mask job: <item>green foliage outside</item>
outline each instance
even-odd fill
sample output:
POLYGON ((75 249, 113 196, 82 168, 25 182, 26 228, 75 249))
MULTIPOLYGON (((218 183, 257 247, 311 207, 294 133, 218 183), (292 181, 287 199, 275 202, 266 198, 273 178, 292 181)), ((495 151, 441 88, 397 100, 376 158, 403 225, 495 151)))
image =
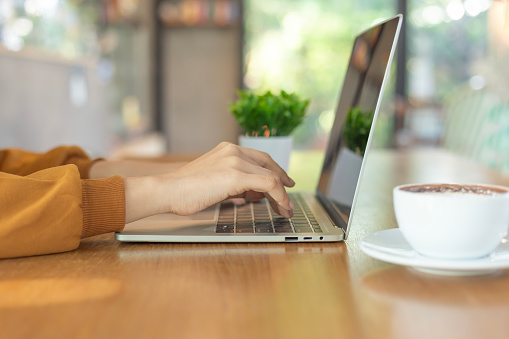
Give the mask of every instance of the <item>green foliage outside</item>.
MULTIPOLYGON (((245 78, 246 87, 259 93, 266 91, 283 89, 288 92, 295 92, 311 100, 304 122, 293 132, 294 144, 297 149, 324 149, 332 123, 332 119, 324 119, 328 112, 335 110, 355 35, 374 24, 377 20, 389 17, 396 14, 396 1, 376 0, 346 1, 326 0, 249 0, 245 2, 246 29, 245 50, 247 71, 245 78)), ((392 124, 385 124, 389 131, 380 131, 383 140, 388 140, 385 136, 392 134, 392 124)), ((391 109, 386 110, 382 107, 379 117, 393 113, 391 109)), ((392 87, 387 85, 388 103, 391 99, 392 87)))
POLYGON ((358 107, 354 107, 349 110, 346 118, 344 130, 344 137, 348 148, 358 154, 363 155, 365 151, 373 119, 373 111, 364 112, 358 107))
POLYGON ((248 91, 238 91, 239 99, 230 105, 230 110, 245 133, 250 136, 289 136, 295 128, 302 123, 309 100, 303 100, 293 93, 288 93, 281 91, 279 95, 275 95, 268 91, 264 94, 258 95, 248 91))
MULTIPOLYGON (((306 119, 294 133, 296 148, 308 147, 317 149, 324 148, 332 122, 327 112, 334 111, 350 54, 353 36, 380 20, 397 14, 397 0, 375 0, 343 1, 331 0, 245 0, 246 27, 245 62, 247 69, 245 80, 246 87, 259 92, 274 89, 281 89, 299 93, 311 100, 306 119)), ((415 18, 423 20, 423 12, 431 6, 440 7, 445 13, 447 5, 456 0, 409 0, 407 17, 408 59, 407 91, 411 96, 421 94, 422 84, 432 82, 425 98, 418 97, 417 102, 427 101, 434 108, 440 107, 448 92, 465 82, 473 75, 473 63, 486 53, 488 39, 488 15, 486 11, 474 17, 465 14, 461 20, 430 24, 417 25, 415 18), (416 66, 421 65, 423 61, 432 65, 430 69, 433 74, 425 73, 425 79, 416 66)), ((373 142, 376 147, 386 147, 393 144, 394 91, 395 69, 393 65, 380 111, 373 142)))

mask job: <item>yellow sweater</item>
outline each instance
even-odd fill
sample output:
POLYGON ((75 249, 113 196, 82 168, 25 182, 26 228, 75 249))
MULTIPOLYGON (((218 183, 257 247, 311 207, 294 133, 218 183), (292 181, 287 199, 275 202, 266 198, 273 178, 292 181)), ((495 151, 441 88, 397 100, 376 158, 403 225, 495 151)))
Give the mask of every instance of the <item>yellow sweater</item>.
POLYGON ((125 191, 122 177, 116 176, 104 179, 88 179, 88 170, 95 160, 91 160, 79 147, 60 147, 43 154, 32 153, 17 149, 0 150, 0 258, 16 257, 54 253, 68 251, 78 248, 81 238, 122 230, 125 223, 125 191))

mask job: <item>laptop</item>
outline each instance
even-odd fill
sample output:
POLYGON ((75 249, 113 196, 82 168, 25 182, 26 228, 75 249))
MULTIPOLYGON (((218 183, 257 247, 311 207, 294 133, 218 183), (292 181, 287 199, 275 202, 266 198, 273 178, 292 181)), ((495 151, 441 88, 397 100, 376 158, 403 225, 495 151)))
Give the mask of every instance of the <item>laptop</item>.
POLYGON ((124 230, 115 234, 117 240, 127 242, 208 242, 329 242, 346 240, 348 235, 367 152, 369 149, 375 125, 390 67, 396 47, 403 15, 397 15, 361 33, 355 38, 346 74, 340 94, 318 185, 314 194, 309 192, 289 192, 290 197, 295 204, 294 215, 290 220, 275 213, 266 199, 241 206, 226 201, 190 216, 179 216, 171 214, 159 214, 127 224, 124 230))

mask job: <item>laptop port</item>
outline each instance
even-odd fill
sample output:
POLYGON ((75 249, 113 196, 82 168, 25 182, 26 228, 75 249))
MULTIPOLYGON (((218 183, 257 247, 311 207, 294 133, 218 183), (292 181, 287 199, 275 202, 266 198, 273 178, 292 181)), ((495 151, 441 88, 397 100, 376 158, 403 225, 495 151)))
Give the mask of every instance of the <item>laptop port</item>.
POLYGON ((285 237, 285 242, 298 242, 298 237, 285 237))
POLYGON ((312 237, 304 237, 304 240, 312 240, 312 237))

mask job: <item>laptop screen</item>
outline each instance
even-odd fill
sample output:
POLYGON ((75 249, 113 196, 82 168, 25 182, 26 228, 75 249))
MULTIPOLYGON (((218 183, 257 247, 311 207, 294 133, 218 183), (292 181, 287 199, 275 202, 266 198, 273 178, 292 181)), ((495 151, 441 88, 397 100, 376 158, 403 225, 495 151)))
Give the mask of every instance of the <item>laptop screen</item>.
POLYGON ((335 223, 343 229, 346 236, 360 176, 364 157, 369 146, 385 83, 399 33, 401 16, 397 16, 370 29, 361 34, 355 39, 353 48, 337 107, 334 123, 331 132, 317 191, 318 197, 335 223))

